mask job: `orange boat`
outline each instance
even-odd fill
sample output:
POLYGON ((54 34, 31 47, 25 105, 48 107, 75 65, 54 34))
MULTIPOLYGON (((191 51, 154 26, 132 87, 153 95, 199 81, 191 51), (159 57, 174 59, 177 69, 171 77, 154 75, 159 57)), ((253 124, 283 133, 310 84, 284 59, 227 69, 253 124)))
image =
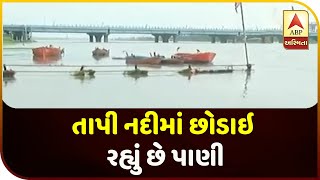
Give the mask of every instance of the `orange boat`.
POLYGON ((147 64, 156 65, 161 63, 161 58, 159 57, 137 57, 129 56, 127 57, 126 58, 126 64, 147 64))
POLYGON ((39 57, 58 57, 62 55, 63 53, 64 55, 64 48, 62 49, 58 48, 54 48, 51 44, 49 47, 44 47, 34 48, 32 49, 33 53, 34 56, 39 57))
POLYGON ((174 54, 174 58, 183 60, 185 64, 186 63, 208 63, 212 62, 216 55, 216 53, 210 52, 206 52, 202 53, 178 53, 174 54))

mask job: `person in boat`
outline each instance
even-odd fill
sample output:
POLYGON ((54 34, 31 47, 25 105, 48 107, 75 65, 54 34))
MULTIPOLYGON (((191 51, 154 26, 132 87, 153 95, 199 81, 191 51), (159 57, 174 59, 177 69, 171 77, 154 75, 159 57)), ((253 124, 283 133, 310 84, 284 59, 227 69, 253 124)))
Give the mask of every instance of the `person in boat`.
POLYGON ((85 66, 81 66, 80 71, 83 71, 84 67, 85 66))
POLYGON ((200 53, 200 51, 201 50, 197 49, 197 53, 200 53))
POLYGON ((14 70, 10 69, 8 71, 6 65, 3 65, 4 71, 4 72, 8 72, 11 71, 12 72, 14 70))
POLYGON ((65 53, 65 49, 63 48, 62 47, 61 54, 61 55, 65 53))
POLYGON ((189 71, 193 74, 200 72, 199 71, 198 69, 193 69, 190 64, 188 67, 189 71))
POLYGON ((54 47, 52 46, 54 45, 49 45, 50 48, 54 47))
POLYGON ((126 54, 126 58, 127 57, 129 56, 127 51, 124 50, 121 52, 126 54))
POLYGON ((156 52, 154 52, 154 57, 156 57, 156 52))
POLYGON ((179 46, 176 50, 178 52, 180 48, 179 46))

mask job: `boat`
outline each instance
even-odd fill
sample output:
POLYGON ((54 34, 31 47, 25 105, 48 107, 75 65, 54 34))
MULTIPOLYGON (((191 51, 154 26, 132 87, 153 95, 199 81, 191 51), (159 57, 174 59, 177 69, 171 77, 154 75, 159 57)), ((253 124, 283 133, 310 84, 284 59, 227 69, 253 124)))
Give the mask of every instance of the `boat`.
POLYGON ((189 67, 190 68, 184 69, 178 72, 180 74, 184 75, 188 75, 205 74, 217 74, 230 73, 234 72, 233 68, 222 69, 212 70, 202 70, 191 68, 190 64, 189 67))
POLYGON ((179 59, 184 61, 184 63, 208 63, 212 62, 216 55, 216 53, 210 52, 205 52, 201 53, 200 52, 196 53, 177 53, 172 56, 176 59, 179 59))
POLYGON ((136 69, 137 70, 125 71, 124 70, 124 75, 139 76, 147 76, 148 75, 148 71, 136 69))
POLYGON ((126 59, 126 64, 145 64, 156 65, 161 63, 161 58, 157 57, 151 57, 137 56, 139 57, 135 56, 127 56, 126 59))
POLYGON ((84 70, 76 71, 72 73, 72 76, 83 76, 87 75, 90 76, 94 76, 95 72, 94 70, 90 69, 88 70, 84 70))
POLYGON ((15 73, 15 71, 14 71, 10 69, 11 70, 4 70, 3 73, 3 77, 6 78, 10 78, 14 77, 15 73))
POLYGON ((92 51, 92 55, 96 57, 109 57, 109 53, 111 51, 104 48, 100 49, 101 48, 96 48, 96 49, 92 51))
POLYGON ((64 55, 64 48, 61 49, 60 47, 58 48, 56 48, 51 45, 48 47, 42 47, 34 48, 32 49, 33 53, 34 56, 39 57, 58 57, 62 55, 63 53, 64 55))
POLYGON ((7 65, 3 65, 3 77, 6 78, 13 78, 15 74, 15 73, 16 72, 11 69, 8 70, 6 66, 7 65))
POLYGON ((124 76, 129 76, 137 80, 138 79, 142 77, 147 77, 148 75, 148 71, 144 70, 141 70, 137 68, 137 65, 135 65, 135 70, 125 71, 124 70, 124 74, 123 72, 124 76))

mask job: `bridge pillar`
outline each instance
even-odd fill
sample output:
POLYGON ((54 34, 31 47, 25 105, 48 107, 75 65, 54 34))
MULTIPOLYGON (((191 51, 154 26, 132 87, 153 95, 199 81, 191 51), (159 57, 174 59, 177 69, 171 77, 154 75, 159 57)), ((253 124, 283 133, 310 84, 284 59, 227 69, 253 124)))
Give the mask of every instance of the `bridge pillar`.
POLYGON ((283 37, 282 37, 280 38, 279 39, 279 43, 283 43, 283 37))
POLYGON ((102 36, 104 35, 100 34, 95 34, 94 37, 95 35, 96 42, 101 42, 102 36))
POLYGON ((227 38, 225 37, 220 37, 220 43, 227 43, 227 38))
POLYGON ((283 43, 283 38, 284 37, 280 36, 275 37, 277 38, 279 43, 283 43))
POLYGON ((89 42, 94 42, 93 35, 91 34, 89 34, 89 42))
POLYGON ((233 37, 232 39, 232 43, 236 43, 237 41, 236 37, 233 37))
POLYGON ((29 33, 27 32, 23 32, 22 35, 22 39, 23 41, 27 41, 28 39, 29 33))
POLYGON ((170 38, 172 35, 165 34, 161 35, 162 37, 163 43, 168 43, 170 38))
POLYGON ((177 43, 177 35, 173 35, 173 42, 176 43, 177 43))
POLYGON ((18 40, 18 36, 16 34, 12 34, 13 41, 14 39, 15 41, 18 40))
POLYGON ((87 33, 89 36, 89 40, 90 42, 94 42, 94 38, 95 40, 95 42, 101 42, 103 37, 104 42, 108 42, 108 35, 110 34, 100 33, 87 33))
POLYGON ((270 38, 270 42, 273 43, 274 43, 274 36, 271 36, 270 38))
POLYGON ((104 42, 108 42, 108 38, 109 34, 105 34, 103 35, 104 41, 104 42))
POLYGON ((211 43, 215 43, 216 41, 216 37, 215 36, 211 36, 211 43))
POLYGON ((163 43, 168 43, 171 37, 173 37, 173 41, 174 43, 177 42, 177 36, 179 35, 175 34, 152 34, 155 38, 155 43, 158 43, 160 40, 160 36, 161 38, 163 43))
POLYGON ((18 41, 22 41, 23 39, 23 32, 12 32, 13 36, 13 40, 18 41))
POLYGON ((31 39, 31 32, 27 32, 26 36, 25 34, 26 41, 30 41, 31 39))
POLYGON ((159 37, 161 36, 157 35, 153 35, 155 36, 155 43, 158 43, 159 41, 159 37))

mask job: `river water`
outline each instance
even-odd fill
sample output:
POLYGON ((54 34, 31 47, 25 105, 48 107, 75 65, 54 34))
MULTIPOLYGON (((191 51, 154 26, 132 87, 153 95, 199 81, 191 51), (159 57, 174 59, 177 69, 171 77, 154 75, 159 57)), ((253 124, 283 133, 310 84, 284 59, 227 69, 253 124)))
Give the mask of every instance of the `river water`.
MULTIPOLYGON (((248 44, 249 62, 254 64, 252 72, 238 71, 227 74, 196 75, 191 77, 182 76, 176 72, 187 67, 169 67, 165 66, 159 67, 139 67, 149 70, 149 77, 134 78, 123 75, 122 71, 134 68, 126 65, 124 60, 114 60, 110 57, 124 57, 124 50, 137 55, 147 55, 155 51, 163 55, 169 56, 176 52, 176 47, 181 47, 180 51, 195 52, 197 48, 203 51, 213 51, 218 54, 214 60, 214 65, 235 64, 245 64, 244 44, 227 44, 199 42, 160 43, 146 42, 124 42, 90 43, 85 39, 76 39, 72 40, 40 40, 34 43, 9 45, 3 47, 3 63, 8 64, 40 64, 33 59, 31 48, 51 44, 65 48, 65 56, 55 64, 72 65, 120 65, 113 67, 90 67, 98 71, 112 71, 110 72, 97 72, 94 78, 76 78, 70 75, 70 71, 77 71, 80 67, 19 67, 7 66, 17 71, 14 79, 5 79, 3 83, 3 99, 6 104, 14 108, 309 108, 317 103, 317 44, 310 44, 309 50, 285 50, 281 43, 265 44, 248 44), (109 58, 95 60, 90 52, 96 47, 104 47, 111 50, 109 58), (48 72, 26 72, 24 71, 50 71, 48 72)), ((217 68, 210 66, 201 66, 200 69, 212 69, 217 68)))

